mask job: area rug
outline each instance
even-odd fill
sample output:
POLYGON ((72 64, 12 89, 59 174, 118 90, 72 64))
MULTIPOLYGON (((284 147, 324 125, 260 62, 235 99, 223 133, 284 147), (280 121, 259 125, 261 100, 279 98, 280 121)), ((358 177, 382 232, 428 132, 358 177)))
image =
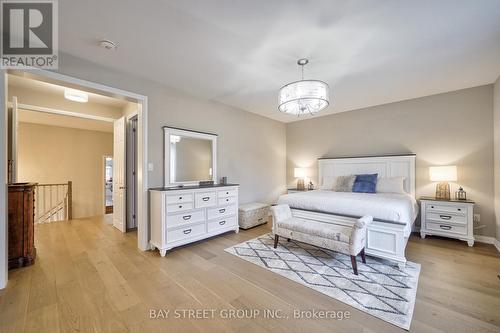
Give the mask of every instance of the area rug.
POLYGON ((404 270, 399 270, 395 264, 384 260, 367 256, 365 265, 358 257, 358 276, 354 275, 349 256, 338 252, 327 250, 303 243, 294 241, 280 240, 278 247, 274 250, 272 235, 266 234, 228 248, 225 251, 308 287, 390 323, 407 330, 410 326, 413 313, 420 270, 420 264, 408 262, 404 270))

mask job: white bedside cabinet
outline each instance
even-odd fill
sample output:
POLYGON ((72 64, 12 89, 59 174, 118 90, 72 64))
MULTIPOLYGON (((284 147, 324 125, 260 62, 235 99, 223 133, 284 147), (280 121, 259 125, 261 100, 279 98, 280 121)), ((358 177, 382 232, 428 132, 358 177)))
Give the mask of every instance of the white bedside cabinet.
POLYGON ((425 238, 426 235, 435 235, 463 240, 467 242, 468 246, 472 247, 474 243, 473 228, 473 212, 474 202, 469 200, 440 200, 430 197, 420 197, 421 207, 421 228, 420 230, 421 238, 425 238))

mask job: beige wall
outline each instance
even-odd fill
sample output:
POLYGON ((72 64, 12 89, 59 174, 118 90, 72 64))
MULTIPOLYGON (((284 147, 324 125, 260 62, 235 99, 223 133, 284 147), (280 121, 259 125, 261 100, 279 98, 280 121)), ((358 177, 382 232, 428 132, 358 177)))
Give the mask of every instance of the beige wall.
MULTIPOLYGON (((294 182, 293 167, 311 167, 312 177, 316 183, 317 158, 326 157, 405 153, 417 153, 417 196, 433 194, 435 189, 428 176, 428 167, 432 165, 453 164, 458 166, 458 183, 464 187, 469 197, 477 202, 475 212, 481 214, 481 224, 486 224, 486 228, 477 230, 476 233, 491 236, 495 235, 493 168, 493 85, 479 87, 341 113, 287 124, 286 138, 287 162, 287 180, 290 186, 294 182)), ((458 184, 451 184, 454 192, 458 184)))
POLYGON ((149 187, 163 186, 163 135, 162 126, 171 126, 218 134, 218 177, 227 176, 229 182, 240 183, 240 203, 255 201, 272 202, 284 191, 285 179, 285 125, 279 122, 219 103, 196 98, 159 83, 117 72, 103 66, 64 54, 60 54, 59 72, 76 77, 122 89, 148 96, 149 117, 148 122, 148 147, 149 161, 154 164, 154 170, 149 173, 149 187))
POLYGON ((494 151, 494 166, 495 188, 495 204, 496 226, 496 239, 500 241, 500 76, 494 85, 494 151))
POLYGON ((113 134, 102 132, 27 123, 19 123, 19 132, 18 156, 19 162, 19 181, 32 181, 40 183, 62 183, 69 180, 73 181, 73 216, 77 218, 102 215, 103 211, 103 156, 113 156, 113 134))

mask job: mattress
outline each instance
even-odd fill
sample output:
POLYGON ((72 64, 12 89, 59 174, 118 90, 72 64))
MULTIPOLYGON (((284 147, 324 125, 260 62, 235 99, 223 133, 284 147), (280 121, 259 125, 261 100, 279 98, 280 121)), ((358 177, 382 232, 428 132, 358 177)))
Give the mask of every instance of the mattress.
POLYGON ((366 215, 372 216, 375 220, 388 222, 405 224, 405 235, 409 235, 413 224, 418 214, 418 205, 414 197, 408 194, 384 193, 378 193, 372 194, 368 193, 336 192, 329 190, 312 190, 314 191, 300 192, 283 195, 278 199, 278 204, 287 204, 292 208, 346 216, 359 217, 366 215))

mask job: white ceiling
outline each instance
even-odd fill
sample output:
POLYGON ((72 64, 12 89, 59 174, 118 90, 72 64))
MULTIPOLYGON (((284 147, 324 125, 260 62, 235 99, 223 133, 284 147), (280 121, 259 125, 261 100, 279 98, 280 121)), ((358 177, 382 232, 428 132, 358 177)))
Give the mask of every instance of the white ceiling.
MULTIPOLYGON (((8 75, 8 82, 9 86, 13 87, 17 87, 23 89, 32 90, 42 92, 45 94, 49 94, 63 98, 64 94, 65 87, 58 85, 46 82, 36 80, 20 76, 12 75, 8 75)), ((87 92, 89 99, 89 104, 96 104, 118 108, 124 108, 129 102, 119 99, 97 94, 89 92, 87 92)), ((86 105, 85 103, 80 105, 86 105)))
POLYGON ((282 84, 299 79, 298 58, 309 57, 310 63, 306 68, 306 76, 330 83, 332 104, 323 115, 491 83, 500 75, 500 0, 426 0, 412 1, 390 0, 327 0, 323 1, 289 0, 182 0, 175 1, 67 0, 59 2, 59 17, 60 51, 96 62, 127 73, 145 77, 200 97, 217 101, 285 122, 296 121, 295 117, 276 112, 277 93, 282 84), (117 51, 110 52, 98 47, 96 41, 101 38, 108 38, 120 44, 117 51))

